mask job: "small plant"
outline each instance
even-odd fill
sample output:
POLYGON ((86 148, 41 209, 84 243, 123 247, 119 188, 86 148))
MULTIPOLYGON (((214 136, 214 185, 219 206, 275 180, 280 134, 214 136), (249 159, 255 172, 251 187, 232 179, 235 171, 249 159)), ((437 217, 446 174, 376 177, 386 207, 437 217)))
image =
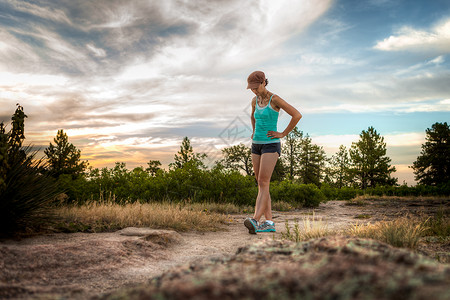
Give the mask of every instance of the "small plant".
POLYGON ((346 201, 346 205, 357 206, 364 206, 368 204, 366 201, 366 198, 363 196, 358 196, 354 198, 346 201))
POLYGON ((371 224, 370 223, 364 224, 354 224, 347 230, 347 234, 358 237, 375 239, 386 243, 396 247, 405 247, 415 249, 427 229, 426 224, 427 221, 423 222, 406 217, 402 217, 393 221, 384 221, 371 224))
POLYGON ((360 219, 367 219, 371 218, 371 215, 367 214, 360 214, 356 216, 355 217, 355 218, 360 219))
POLYGON ((295 207, 291 204, 287 202, 283 201, 275 201, 277 202, 272 202, 272 209, 276 211, 291 211, 295 209, 295 207))
POLYGON ((303 218, 303 222, 304 228, 303 238, 306 239, 317 238, 325 236, 330 235, 331 232, 328 229, 328 224, 322 220, 324 219, 322 218, 316 217, 313 211, 313 214, 311 218, 303 218))
POLYGON ((294 230, 292 233, 291 231, 288 220, 286 220, 285 223, 285 232, 282 232, 281 235, 282 239, 290 240, 295 242, 299 242, 302 240, 298 222, 297 220, 294 225, 294 230))
POLYGON ((434 216, 430 218, 429 217, 428 224, 427 222, 428 227, 426 231, 426 235, 437 236, 443 239, 448 238, 450 235, 450 219, 448 215, 448 211, 447 213, 445 212, 443 207, 441 206, 434 216))
POLYGON ((328 229, 327 223, 324 223, 322 218, 316 217, 314 213, 313 213, 312 217, 303 217, 303 232, 300 228, 298 221, 295 221, 292 232, 287 219, 285 225, 286 231, 281 233, 282 239, 290 240, 296 242, 302 241, 314 238, 317 238, 333 234, 333 232, 328 229))

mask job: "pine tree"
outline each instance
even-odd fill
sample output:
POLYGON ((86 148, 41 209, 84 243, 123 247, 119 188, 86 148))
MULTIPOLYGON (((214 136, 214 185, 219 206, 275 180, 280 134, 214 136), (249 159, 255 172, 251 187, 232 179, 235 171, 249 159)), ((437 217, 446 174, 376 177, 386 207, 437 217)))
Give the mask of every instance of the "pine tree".
POLYGON ((205 154, 194 153, 193 149, 191 145, 188 137, 184 137, 184 138, 180 147, 180 151, 178 151, 178 154, 175 154, 173 163, 169 164, 169 167, 177 169, 178 168, 183 168, 187 164, 192 164, 196 167, 207 168, 201 160, 208 156, 205 154))
POLYGON ((240 170, 244 171, 246 175, 253 176, 253 166, 251 156, 251 149, 243 144, 233 146, 222 149, 222 154, 225 156, 222 162, 225 168, 229 169, 240 170))
POLYGON ((333 155, 330 161, 330 168, 329 175, 332 181, 332 183, 335 187, 340 188, 344 187, 349 185, 351 181, 350 170, 350 166, 351 162, 347 148, 343 145, 340 145, 339 150, 335 155, 333 155))
POLYGON ((412 168, 414 169, 415 178, 420 184, 431 185, 448 184, 450 181, 450 127, 446 122, 442 123, 437 122, 426 130, 426 142, 422 146, 421 154, 413 164, 412 168))
POLYGON ((361 131, 359 142, 353 142, 350 151, 350 155, 352 162, 352 168, 351 172, 355 179, 362 189, 379 185, 394 185, 397 181, 397 179, 390 176, 397 169, 390 165, 391 159, 386 156, 386 144, 383 137, 377 133, 373 127, 369 127, 367 131, 361 131))
POLYGON ((287 169, 282 159, 278 159, 275 166, 271 177, 271 181, 281 181, 285 179, 287 174, 287 169))
POLYGON ((301 140, 300 147, 300 151, 298 157, 298 162, 297 162, 299 169, 297 173, 300 181, 305 184, 309 184, 311 183, 319 186, 323 177, 324 173, 326 160, 326 156, 325 152, 322 147, 317 145, 313 144, 311 138, 307 135, 301 140))
POLYGON ((70 174, 75 178, 82 174, 85 170, 88 163, 85 161, 80 161, 81 151, 75 147, 72 143, 69 143, 67 134, 62 130, 58 130, 57 134, 54 140, 55 145, 50 143, 49 147, 44 150, 46 156, 48 161, 48 169, 51 175, 56 178, 63 174, 70 174))
POLYGON ((283 147, 282 156, 283 164, 287 170, 287 175, 292 181, 299 171, 299 167, 298 162, 300 153, 301 143, 303 137, 303 133, 296 126, 286 137, 283 147))

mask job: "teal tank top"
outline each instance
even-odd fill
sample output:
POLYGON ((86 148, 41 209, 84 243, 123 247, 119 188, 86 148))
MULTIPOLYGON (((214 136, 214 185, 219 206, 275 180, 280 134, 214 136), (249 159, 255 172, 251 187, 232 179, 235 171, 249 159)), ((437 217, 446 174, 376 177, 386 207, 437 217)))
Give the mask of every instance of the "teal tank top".
POLYGON ((271 107, 271 102, 273 95, 269 98, 269 103, 264 107, 260 107, 258 104, 258 98, 256 98, 256 102, 254 115, 255 121, 255 130, 252 142, 255 144, 263 144, 276 143, 280 142, 280 138, 272 139, 266 135, 268 131, 277 131, 277 125, 279 113, 271 107))

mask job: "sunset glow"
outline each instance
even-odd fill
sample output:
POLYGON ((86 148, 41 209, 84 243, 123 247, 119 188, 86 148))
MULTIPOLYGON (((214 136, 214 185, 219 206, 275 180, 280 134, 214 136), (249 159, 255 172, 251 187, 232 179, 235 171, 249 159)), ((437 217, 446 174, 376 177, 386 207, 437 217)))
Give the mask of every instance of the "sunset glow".
MULTIPOLYGON (((331 156, 342 144, 348 147, 358 140, 360 132, 372 125, 384 138, 400 183, 415 184, 412 171, 409 167, 418 156, 428 128, 434 123, 450 121, 450 1, 396 1, 374 0, 365 1, 329 0, 176 1, 19 1, 12 0, 0 2, 0 122, 9 123, 17 102, 22 105, 26 114, 26 143, 45 149, 60 129, 64 129, 70 141, 82 151, 82 158, 94 167, 113 166, 115 162, 125 162, 129 168, 146 165, 149 160, 160 160, 165 168, 172 162, 184 136, 189 136, 195 152, 208 153, 210 162, 220 158, 220 149, 243 142, 249 146, 251 133, 250 102, 253 95, 246 87, 247 75, 254 70, 263 70, 269 80, 268 89, 295 106, 304 115, 298 127, 331 156)), ((278 128, 282 131, 290 119, 283 114, 278 128)))

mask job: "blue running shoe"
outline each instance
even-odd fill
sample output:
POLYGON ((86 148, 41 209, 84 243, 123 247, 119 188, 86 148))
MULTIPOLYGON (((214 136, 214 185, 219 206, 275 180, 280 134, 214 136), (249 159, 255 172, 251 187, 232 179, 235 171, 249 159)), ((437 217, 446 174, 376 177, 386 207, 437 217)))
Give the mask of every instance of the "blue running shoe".
POLYGON ((273 224, 271 224, 266 221, 260 225, 257 229, 256 232, 276 232, 275 226, 274 222, 273 224))
POLYGON ((251 218, 247 218, 246 220, 245 218, 244 224, 248 229, 250 234, 256 234, 256 233, 258 226, 259 228, 258 223, 255 219, 251 218))

